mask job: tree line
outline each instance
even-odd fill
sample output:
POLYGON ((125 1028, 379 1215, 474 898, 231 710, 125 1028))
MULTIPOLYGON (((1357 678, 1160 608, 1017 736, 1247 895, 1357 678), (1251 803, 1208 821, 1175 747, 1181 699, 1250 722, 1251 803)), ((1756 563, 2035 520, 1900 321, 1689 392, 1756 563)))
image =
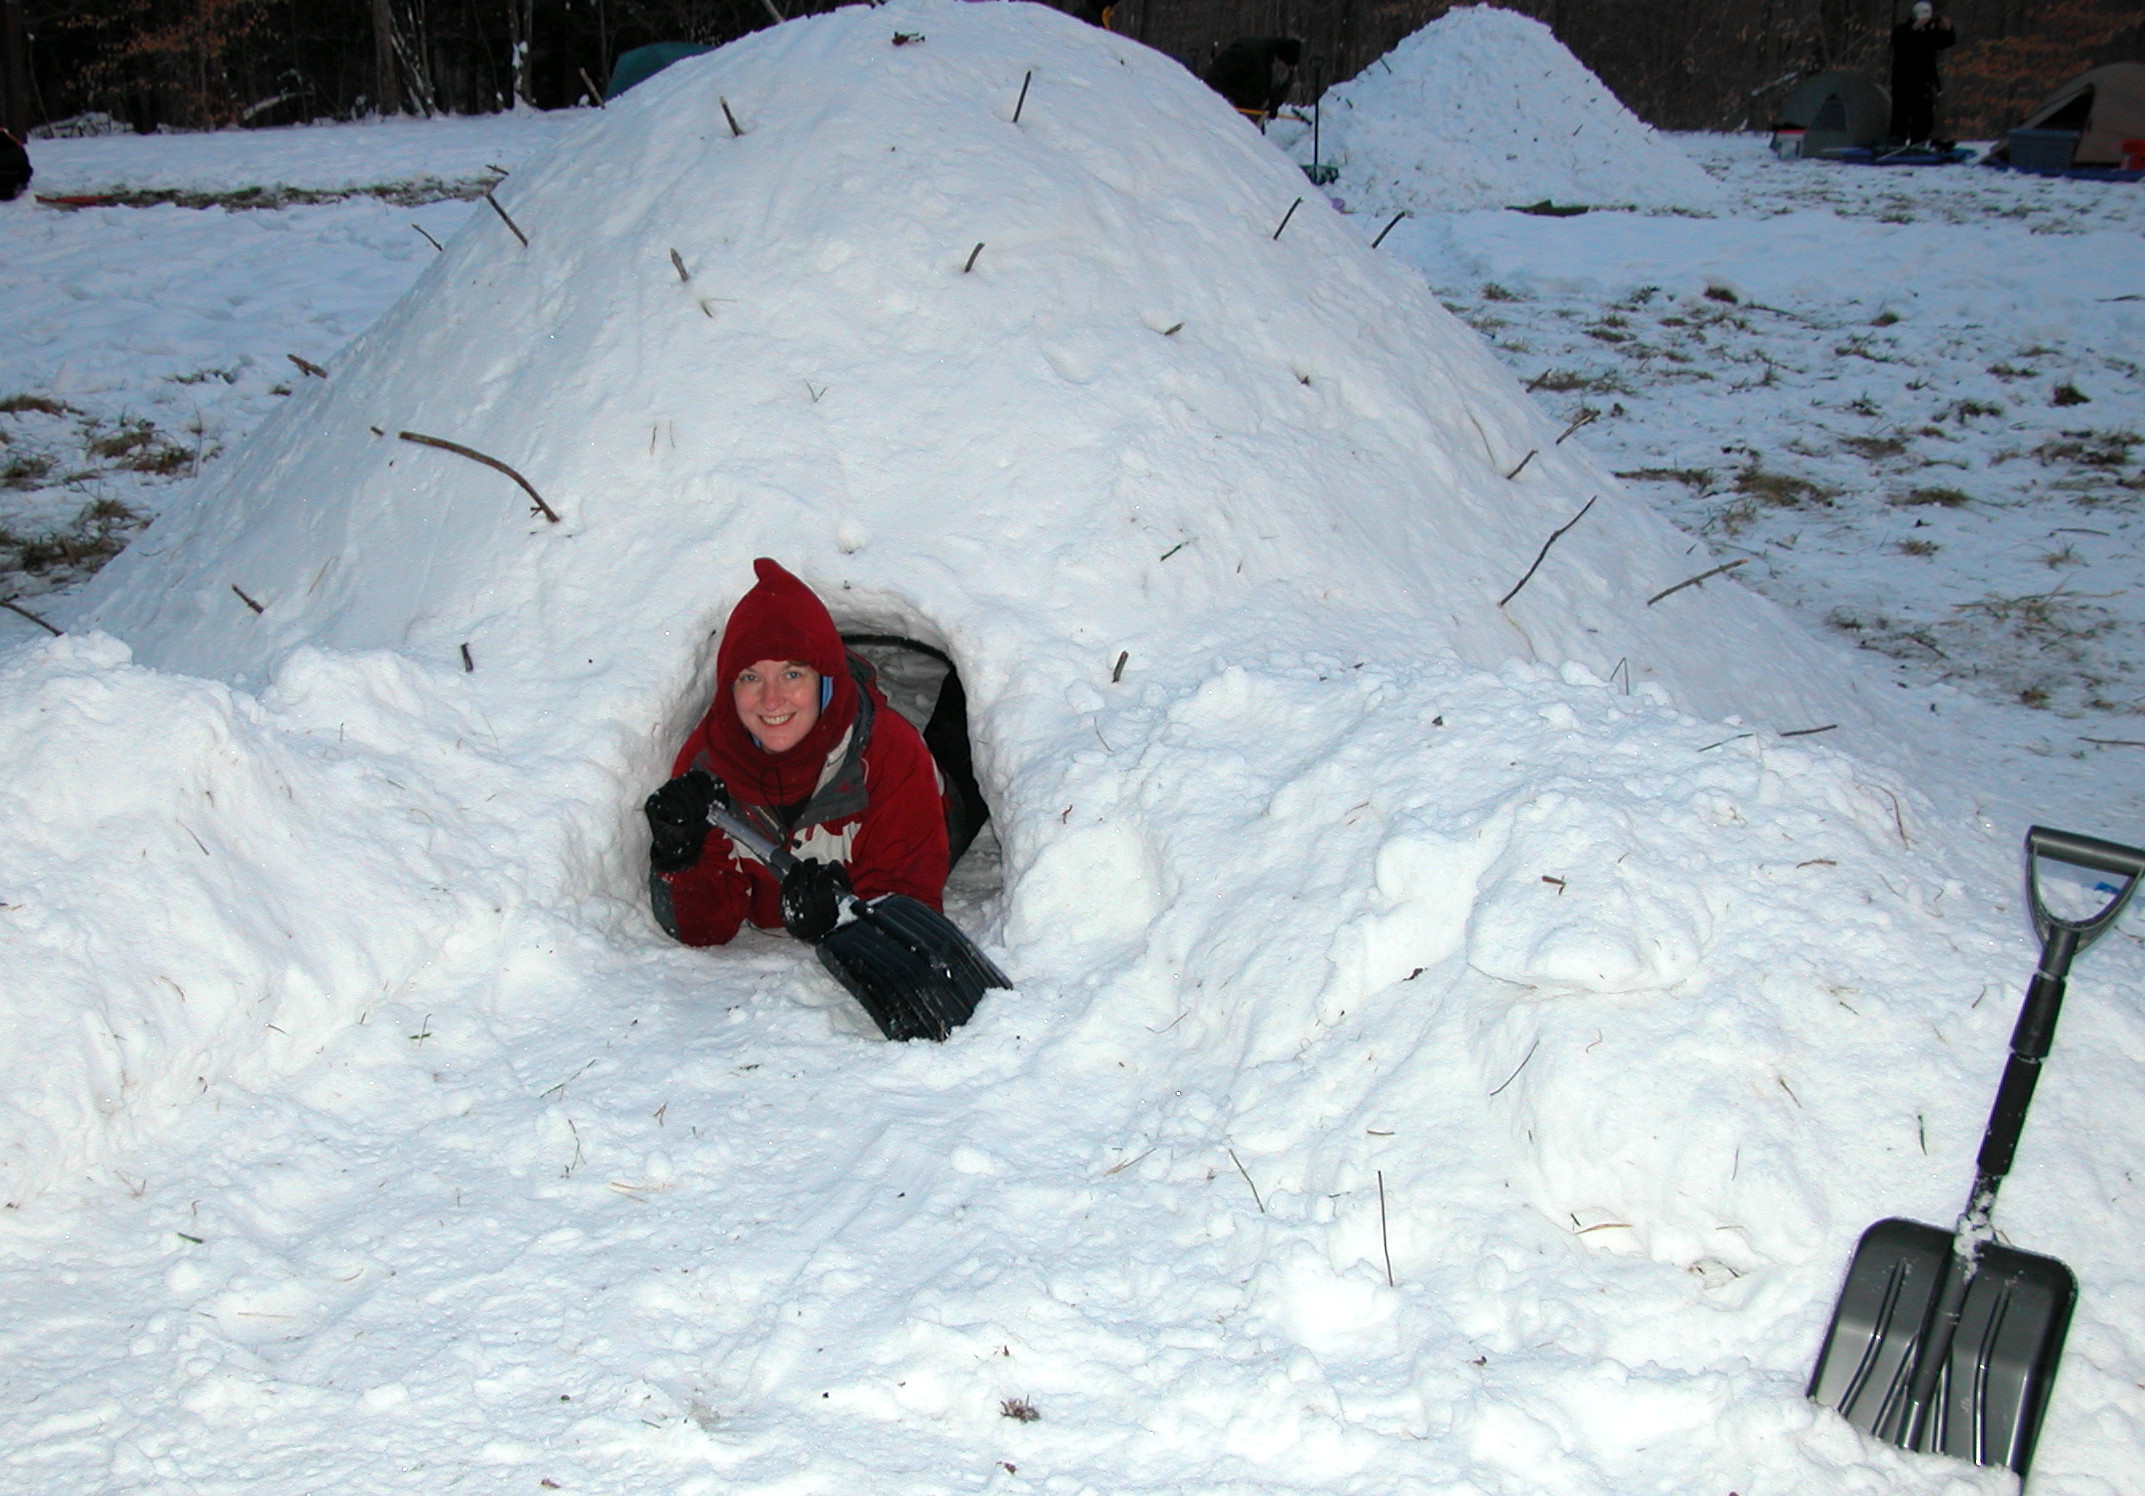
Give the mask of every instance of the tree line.
MULTIPOLYGON (((783 19, 832 7, 838 0, 0 0, 4 118, 16 129, 101 111, 138 130, 268 125, 379 113, 485 113, 513 107, 560 108, 599 96, 620 53, 653 41, 725 42, 783 19)), ((1884 81, 1888 32, 1910 0, 1505 0, 1545 23, 1644 120, 1673 130, 1763 127, 1795 81, 1830 67, 1857 67, 1884 81)), ((1994 135, 2069 75, 2102 61, 2145 58, 2145 13, 2131 0, 1938 0, 1959 29, 1961 45, 1949 55, 1941 128, 1960 138, 1994 135)), ((1229 40, 1246 35, 1296 35, 1307 45, 1295 97, 1308 104, 1319 87, 1347 79, 1449 7, 1444 0, 1117 0, 1110 24, 1198 70, 1229 40)))

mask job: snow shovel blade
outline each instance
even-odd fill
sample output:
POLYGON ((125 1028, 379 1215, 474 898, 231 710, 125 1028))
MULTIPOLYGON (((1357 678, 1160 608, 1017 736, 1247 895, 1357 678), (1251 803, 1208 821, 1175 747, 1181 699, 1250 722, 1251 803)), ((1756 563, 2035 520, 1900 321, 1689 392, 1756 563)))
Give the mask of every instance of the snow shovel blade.
POLYGON ((1943 1372, 1936 1414, 1915 1447, 1972 1461, 1980 1466, 2004 1465, 2025 1477, 2054 1380, 2076 1297, 2076 1280, 2066 1265, 2054 1258, 1986 1243, 1980 1249, 1943 1372))
POLYGON ((900 1041, 922 1038, 940 1041, 969 1020, 986 989, 1011 987, 1010 981, 946 917, 917 900, 900 894, 852 905, 856 917, 838 927, 817 947, 821 963, 859 1002, 889 1040, 900 1041))
POLYGON ((1807 1394, 1812 1400, 1834 1408, 1866 1433, 1898 1443, 1907 1419, 1910 1386, 1944 1278, 1954 1258, 1953 1233, 1922 1223, 1896 1218, 1879 1221, 1865 1231, 1852 1258, 1807 1394))
POLYGON ((1849 1268, 1808 1394, 1874 1436, 1921 1452, 1937 1452, 2026 1474, 2068 1328, 2077 1288, 2069 1268, 2053 1258, 1987 1243, 1979 1248, 1931 1408, 1918 1417, 1909 1397, 1914 1374, 1929 1346, 1946 1275, 1965 1270, 1951 1232, 1923 1223, 1889 1218, 1866 1230, 1849 1268))

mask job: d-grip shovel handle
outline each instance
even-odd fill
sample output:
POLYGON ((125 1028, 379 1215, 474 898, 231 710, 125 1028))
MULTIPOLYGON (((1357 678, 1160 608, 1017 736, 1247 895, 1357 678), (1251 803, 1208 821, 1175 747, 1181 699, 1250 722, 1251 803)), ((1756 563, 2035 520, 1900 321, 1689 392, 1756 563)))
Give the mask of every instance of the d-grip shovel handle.
POLYGON ((2057 928, 2069 928, 2077 937, 2071 955, 2086 948, 2112 925, 2132 896, 2145 869, 2145 851, 2083 835, 2035 826, 2027 834, 2027 878, 2029 902, 2036 933, 2046 942, 2057 928), (2042 857, 2124 877, 2123 885, 2099 913, 2085 920, 2069 921, 2060 919, 2047 912, 2038 889, 2038 864, 2042 857))

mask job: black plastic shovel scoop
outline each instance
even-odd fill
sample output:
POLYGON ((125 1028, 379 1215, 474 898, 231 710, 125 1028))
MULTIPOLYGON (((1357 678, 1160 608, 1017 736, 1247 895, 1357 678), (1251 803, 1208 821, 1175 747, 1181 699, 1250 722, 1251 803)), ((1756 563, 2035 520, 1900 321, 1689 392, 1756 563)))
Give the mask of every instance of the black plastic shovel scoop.
POLYGON ((2075 1278, 2059 1260, 1994 1243, 1989 1213, 2012 1161, 2043 1060, 2049 1051, 2072 959, 2112 926, 2145 872, 2145 851, 2036 826, 2026 836, 2028 905, 2044 947, 2012 1037, 2011 1051, 1983 1140, 1969 1204, 1952 1230, 1897 1218, 1879 1221, 1862 1235, 1844 1284, 1807 1394, 1871 1434, 1914 1451, 1936 1452, 2026 1474, 2057 1369, 2076 1295, 2075 1278), (2099 912, 2086 919, 2058 919, 2043 904, 2039 873, 2043 858, 2122 878, 2099 912))
MULTIPOLYGON (((927 1038, 939 1042, 971 1018, 983 994, 991 988, 1011 989, 1012 983, 947 917, 914 898, 891 893, 874 899, 851 898, 846 919, 816 947, 821 964, 851 993, 890 1041, 927 1038)), ((709 822, 761 859, 779 880, 796 862, 787 849, 723 805, 709 810, 709 822)))

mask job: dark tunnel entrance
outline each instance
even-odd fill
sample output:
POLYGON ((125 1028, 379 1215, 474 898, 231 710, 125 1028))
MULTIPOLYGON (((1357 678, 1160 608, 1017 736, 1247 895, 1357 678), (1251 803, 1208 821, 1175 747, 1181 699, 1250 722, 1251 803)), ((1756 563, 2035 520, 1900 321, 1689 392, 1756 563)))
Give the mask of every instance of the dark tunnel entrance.
POLYGON ((947 785, 949 852, 952 868, 947 894, 971 903, 997 891, 1000 882, 999 847, 990 823, 991 812, 976 777, 969 734, 966 693, 951 657, 936 647, 900 635, 844 631, 843 645, 873 666, 889 705, 919 730, 947 785))

